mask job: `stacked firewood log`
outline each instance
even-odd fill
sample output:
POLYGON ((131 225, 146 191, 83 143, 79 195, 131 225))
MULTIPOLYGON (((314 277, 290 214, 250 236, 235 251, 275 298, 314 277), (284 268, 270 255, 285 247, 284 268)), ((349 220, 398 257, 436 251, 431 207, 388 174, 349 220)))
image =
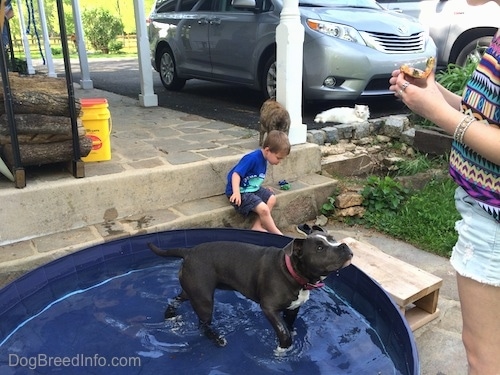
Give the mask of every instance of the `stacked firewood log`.
MULTIPOLYGON (((73 140, 70 110, 66 82, 65 78, 51 78, 43 75, 21 76, 10 73, 9 77, 14 114, 17 132, 22 166, 40 165, 73 160, 73 140)), ((7 164, 14 165, 13 149, 12 145, 8 118, 5 112, 5 104, 4 91, 0 89, 0 155, 7 164)), ((85 134, 85 129, 78 117, 78 133, 80 148, 80 154, 83 158, 91 152, 92 142, 85 134)), ((80 114, 81 106, 79 100, 75 100, 76 114, 80 114)))

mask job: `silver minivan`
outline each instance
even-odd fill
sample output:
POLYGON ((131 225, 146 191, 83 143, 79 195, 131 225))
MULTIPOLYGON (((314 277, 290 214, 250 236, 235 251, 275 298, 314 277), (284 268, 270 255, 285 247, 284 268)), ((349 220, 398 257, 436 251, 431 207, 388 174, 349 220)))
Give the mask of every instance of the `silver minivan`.
POLYGON ((438 49, 438 65, 442 67, 452 63, 463 66, 469 56, 480 57, 491 41, 492 37, 500 26, 500 7, 494 2, 489 2, 485 4, 476 6, 468 5, 466 0, 378 0, 382 5, 388 9, 406 14, 417 18, 420 22, 429 27, 430 33, 438 49))
MULTIPOLYGON (((283 5, 282 0, 157 0, 148 19, 148 29, 153 67, 159 72, 163 85, 169 90, 181 90, 189 79, 194 78, 247 86, 262 91, 264 99, 275 95, 276 81, 276 49, 275 32, 283 5)), ((436 48, 425 27, 411 17, 387 10, 373 0, 305 0, 299 2, 300 19, 305 31, 303 50, 303 95, 305 100, 353 100, 366 96, 393 95, 388 89, 388 81, 392 71, 405 62, 423 68, 429 56, 436 56, 436 48)))

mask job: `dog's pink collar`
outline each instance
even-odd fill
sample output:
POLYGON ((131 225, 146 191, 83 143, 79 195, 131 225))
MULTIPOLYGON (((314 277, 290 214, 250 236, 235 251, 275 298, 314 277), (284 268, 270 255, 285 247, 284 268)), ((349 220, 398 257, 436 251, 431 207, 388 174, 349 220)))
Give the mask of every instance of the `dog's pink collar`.
POLYGON ((324 283, 318 281, 317 283, 313 284, 309 283, 308 280, 299 275, 293 268, 291 261, 291 259, 289 255, 285 254, 285 261, 287 269, 293 278, 306 290, 311 290, 316 288, 320 288, 324 286, 324 283))

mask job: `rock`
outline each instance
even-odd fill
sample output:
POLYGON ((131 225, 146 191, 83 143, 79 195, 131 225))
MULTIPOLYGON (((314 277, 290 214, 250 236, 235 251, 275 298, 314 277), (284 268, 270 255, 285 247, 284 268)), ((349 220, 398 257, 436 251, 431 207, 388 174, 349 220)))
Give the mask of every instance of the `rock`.
POLYGON ((325 226, 328 222, 328 218, 324 215, 320 215, 316 217, 315 225, 321 226, 325 226))
POLYGON ((330 126, 322 129, 325 133, 325 142, 332 143, 330 144, 335 144, 339 142, 339 133, 337 128, 335 127, 330 126))
POLYGON ((335 200, 335 207, 342 209, 362 205, 363 201, 363 197, 361 194, 354 192, 346 192, 338 195, 335 200))
POLYGON ((361 206, 354 206, 356 207, 351 207, 343 209, 337 210, 335 214, 336 217, 363 217, 365 210, 365 208, 361 206))
POLYGON ((325 143, 326 137, 325 132, 321 130, 309 130, 307 136, 307 142, 312 143, 319 144, 317 145, 322 145, 325 143))
POLYGON ((409 124, 408 116, 402 115, 394 115, 388 117, 384 124, 383 129, 383 134, 389 137, 399 139, 403 131, 404 131, 408 128, 409 124))

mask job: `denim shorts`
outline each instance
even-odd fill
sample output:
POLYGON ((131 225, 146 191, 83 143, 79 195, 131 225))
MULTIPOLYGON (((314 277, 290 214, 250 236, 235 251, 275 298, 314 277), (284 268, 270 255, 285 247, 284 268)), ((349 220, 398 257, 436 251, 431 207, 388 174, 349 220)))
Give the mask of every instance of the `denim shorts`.
POLYGON ((246 216, 255 209, 256 206, 262 202, 267 203, 270 197, 274 194, 271 189, 260 187, 258 191, 250 193, 241 193, 241 202, 240 207, 232 203, 233 207, 240 213, 245 216, 246 216))
POLYGON ((465 277, 470 278, 479 282, 495 286, 500 286, 500 223, 489 214, 472 198, 459 186, 455 192, 455 201, 456 207, 461 216, 461 220, 457 221, 455 225, 455 229, 458 233, 458 241, 454 247, 450 261, 456 272, 465 277))

